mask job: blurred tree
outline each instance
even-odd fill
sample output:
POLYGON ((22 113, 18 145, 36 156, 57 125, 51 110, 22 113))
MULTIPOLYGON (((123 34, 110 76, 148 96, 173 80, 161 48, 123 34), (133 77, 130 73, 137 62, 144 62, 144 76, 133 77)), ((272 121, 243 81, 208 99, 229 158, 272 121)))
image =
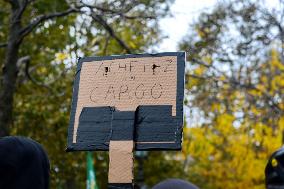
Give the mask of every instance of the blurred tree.
POLYGON ((264 188, 264 169, 269 155, 283 144, 284 114, 284 82, 284 1, 279 1, 279 6, 272 9, 268 8, 263 1, 243 0, 239 1, 222 1, 211 11, 202 13, 196 23, 192 25, 189 33, 180 44, 180 48, 189 52, 187 57, 189 62, 186 78, 187 98, 186 104, 190 111, 189 121, 198 118, 198 122, 194 121, 190 122, 184 136, 185 142, 183 152, 186 157, 191 156, 191 160, 187 162, 189 179, 204 189, 214 189, 225 188, 229 189, 256 188, 264 188))
MULTIPOLYGON (((172 0, 161 0, 157 1, 145 0, 132 1, 128 0, 85 1, 69 0, 36 0, 8 0, 0 2, 0 54, 2 58, 0 62, 2 69, 0 73, 0 137, 11 134, 28 136, 42 143, 47 150, 51 161, 51 188, 85 188, 85 154, 80 152, 68 154, 64 152, 66 145, 67 131, 71 101, 72 85, 76 61, 81 56, 116 54, 145 51, 152 45, 157 43, 160 38, 158 34, 159 30, 157 23, 158 19, 167 14, 172 0)), ((96 166, 100 188, 106 188, 107 178, 107 153, 96 153, 96 166)))

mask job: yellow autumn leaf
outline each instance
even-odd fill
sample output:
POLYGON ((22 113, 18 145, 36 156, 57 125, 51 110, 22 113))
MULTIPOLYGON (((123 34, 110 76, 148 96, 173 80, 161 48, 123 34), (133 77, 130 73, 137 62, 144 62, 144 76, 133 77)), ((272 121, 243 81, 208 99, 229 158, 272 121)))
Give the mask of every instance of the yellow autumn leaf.
POLYGON ((203 74, 206 68, 202 66, 200 66, 195 69, 194 70, 194 74, 200 76, 203 74))
POLYGON ((55 60, 58 61, 62 61, 68 58, 68 54, 64 53, 56 53, 55 56, 55 60))

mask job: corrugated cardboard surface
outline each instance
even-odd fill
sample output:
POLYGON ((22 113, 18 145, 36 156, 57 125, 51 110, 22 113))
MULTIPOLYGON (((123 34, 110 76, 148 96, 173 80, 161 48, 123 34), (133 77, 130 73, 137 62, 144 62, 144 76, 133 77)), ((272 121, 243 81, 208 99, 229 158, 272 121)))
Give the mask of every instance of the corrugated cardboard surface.
POLYGON ((110 157, 109 164, 109 172, 108 179, 109 183, 132 183, 133 181, 133 154, 134 142, 132 141, 110 141, 109 154, 109 159, 110 157))
POLYGON ((177 56, 165 56, 163 57, 152 57, 134 58, 110 60, 97 61, 85 63, 82 66, 80 76, 80 82, 78 95, 78 99, 74 123, 73 142, 76 143, 77 130, 79 117, 83 107, 114 106, 119 110, 124 111, 133 111, 140 105, 172 105, 172 115, 176 116, 176 95, 177 91, 176 87, 177 83, 177 56))

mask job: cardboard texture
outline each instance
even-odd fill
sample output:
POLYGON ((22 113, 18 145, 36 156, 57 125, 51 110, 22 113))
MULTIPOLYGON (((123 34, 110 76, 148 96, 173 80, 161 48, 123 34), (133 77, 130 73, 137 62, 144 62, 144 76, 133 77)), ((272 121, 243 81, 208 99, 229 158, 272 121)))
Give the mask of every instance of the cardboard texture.
POLYGON ((132 141, 110 141, 110 145, 109 156, 110 157, 109 162, 109 170, 108 179, 109 183, 132 183, 134 178, 133 175, 133 152, 134 142, 132 141))
POLYGON ((146 54, 99 57, 88 57, 79 60, 74 84, 70 123, 68 134, 68 151, 81 150, 108 150, 110 138, 109 135, 111 124, 111 113, 109 108, 114 108, 120 111, 131 111, 137 114, 135 126, 135 150, 160 150, 168 149, 177 150, 181 149, 181 144, 183 120, 183 100, 185 52, 172 53, 146 54))
POLYGON ((73 138, 73 142, 76 143, 77 132, 80 115, 83 107, 113 106, 120 111, 135 111, 139 105, 172 105, 172 115, 176 116, 176 96, 177 70, 177 58, 172 56, 166 56, 164 57, 153 57, 135 58, 111 60, 97 61, 87 63, 82 65, 81 72, 78 99, 75 117, 73 138))
POLYGON ((185 60, 185 52, 171 52, 169 53, 126 55, 102 57, 88 57, 79 60, 74 85, 69 129, 68 130, 68 144, 67 151, 84 150, 109 150, 109 188, 133 188, 133 150, 155 150, 159 149, 164 150, 177 150, 181 149, 181 145, 183 121, 184 72, 185 60))
POLYGON ((135 116, 135 112, 119 111, 112 108, 112 113, 111 132, 109 148, 109 172, 108 179, 109 183, 132 183, 133 179, 133 171, 134 165, 133 154, 134 142, 133 140, 134 136, 135 116))

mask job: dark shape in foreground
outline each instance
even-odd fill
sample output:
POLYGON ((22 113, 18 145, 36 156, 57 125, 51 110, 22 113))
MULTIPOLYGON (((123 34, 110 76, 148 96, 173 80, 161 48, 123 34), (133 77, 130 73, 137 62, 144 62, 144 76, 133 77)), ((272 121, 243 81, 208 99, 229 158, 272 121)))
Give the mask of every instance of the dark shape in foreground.
POLYGON ((284 147, 281 148, 272 154, 268 161, 267 165, 265 169, 265 176, 266 188, 269 189, 284 189, 284 147))
POLYGON ((47 155, 42 146, 38 143, 30 139, 22 137, 5 137, 0 139, 0 189, 33 189, 31 188, 39 189, 48 189, 49 185, 49 176, 50 166, 49 161, 47 155))
POLYGON ((155 185, 152 189, 198 189, 198 187, 186 181, 179 179, 168 179, 166 180, 161 182, 155 185))

